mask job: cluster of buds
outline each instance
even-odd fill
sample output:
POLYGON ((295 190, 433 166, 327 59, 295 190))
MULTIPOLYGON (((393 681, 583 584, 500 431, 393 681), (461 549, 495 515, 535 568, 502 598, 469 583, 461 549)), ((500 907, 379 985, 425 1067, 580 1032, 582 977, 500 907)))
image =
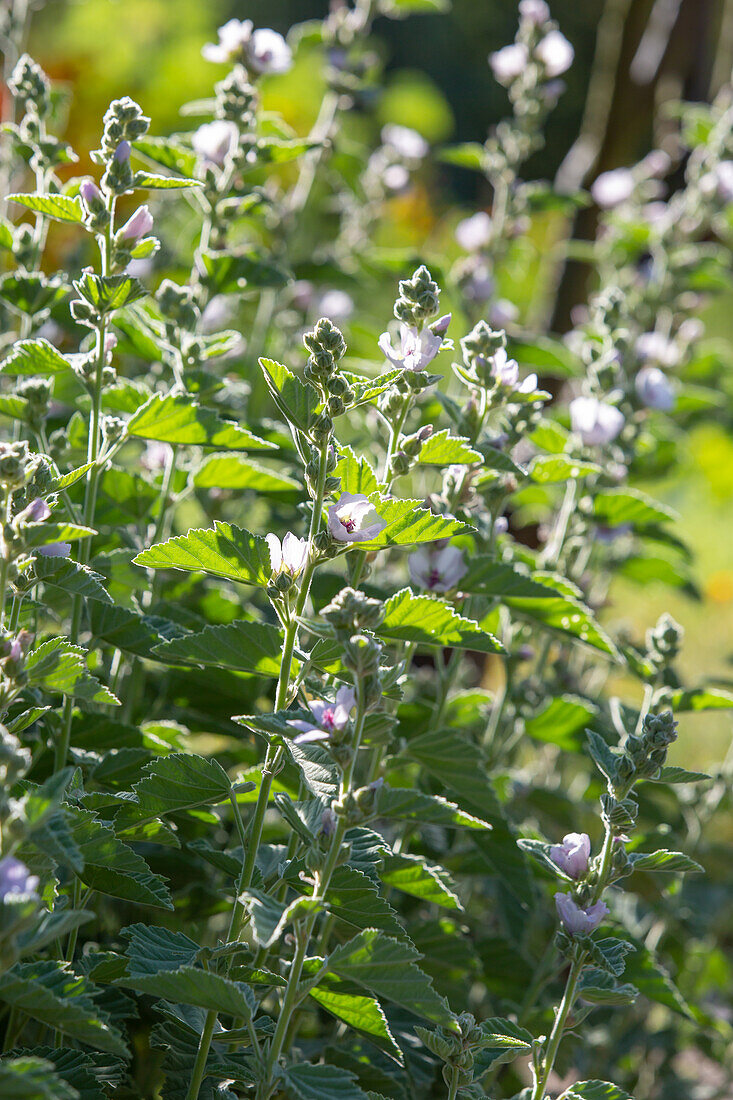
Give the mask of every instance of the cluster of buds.
POLYGON ((677 725, 670 710, 657 714, 648 714, 643 721, 640 737, 632 733, 628 736, 624 745, 624 752, 618 763, 614 790, 616 795, 623 796, 637 779, 654 777, 665 764, 669 747, 677 738, 677 725))
POLYGON ((440 290, 426 266, 422 265, 413 274, 411 278, 399 282, 399 295, 394 306, 394 315, 401 322, 418 330, 422 329, 426 322, 435 317, 439 310, 439 300, 440 290))
POLYGON ((0 484, 6 491, 13 491, 23 486, 32 475, 37 465, 37 458, 29 452, 27 443, 23 440, 15 443, 0 443, 0 484))
MULTIPOLYGON (((467 1011, 456 1017, 457 1031, 440 1028, 432 1030, 417 1025, 414 1030, 429 1051, 444 1063, 442 1073, 445 1082, 450 1088, 454 1085, 457 1078, 460 1095, 468 1097, 484 1095, 484 1090, 478 1082, 474 1084, 477 1056, 483 1051, 495 1045, 496 1037, 491 1035, 490 1022, 482 1025, 477 1023, 474 1016, 467 1011)), ((481 1073, 485 1072, 487 1065, 479 1063, 481 1073)))
POLYGON ((38 119, 44 118, 50 111, 50 82, 41 67, 27 54, 23 54, 16 63, 8 82, 8 88, 13 97, 21 104, 25 113, 34 116, 38 119))
POLYGON ((131 190, 134 184, 134 177, 130 163, 131 143, 143 136, 149 128, 150 119, 144 116, 139 105, 129 97, 124 97, 111 103, 104 116, 104 129, 100 149, 91 155, 95 163, 106 166, 102 181, 102 188, 114 196, 131 190))
POLYGON ((225 78, 215 85, 215 113, 217 118, 235 123, 239 131, 243 132, 254 127, 259 103, 259 92, 248 80, 245 73, 235 69, 225 78))
POLYGON ((166 335, 170 343, 176 346, 180 346, 180 337, 182 333, 194 333, 201 318, 201 313, 195 297, 193 288, 178 284, 169 279, 164 279, 159 286, 156 296, 157 303, 164 317, 166 325, 166 335))
POLYGON ((392 456, 390 462, 390 472, 393 477, 402 476, 409 472, 418 461, 423 446, 433 433, 433 425, 425 425, 416 432, 410 435, 401 437, 398 448, 392 456))
MULTIPOLYGON (((6 709, 12 701, 23 688, 27 680, 27 675, 25 669, 25 662, 33 637, 31 633, 22 629, 15 637, 7 634, 0 637, 0 709, 6 709)), ((27 750, 19 750, 22 754, 27 750)))
POLYGON ((311 426, 311 435, 316 442, 321 444, 330 438, 333 430, 333 417, 341 415, 354 400, 355 395, 346 378, 339 372, 338 363, 346 353, 346 345, 342 332, 329 320, 323 316, 316 323, 313 329, 304 334, 303 342, 309 354, 304 373, 309 382, 315 385, 321 394, 326 406, 311 426))
POLYGON ((25 403, 24 419, 33 432, 37 434, 48 414, 52 391, 52 382, 45 378, 32 377, 20 380, 16 386, 15 392, 25 403))
POLYGON ((684 635, 684 629, 667 613, 663 613, 654 627, 649 629, 646 634, 646 658, 657 676, 663 675, 675 660, 682 646, 684 635))
POLYGON ((335 638, 341 643, 343 664, 352 674, 354 682, 360 682, 362 702, 365 710, 373 709, 381 699, 380 663, 383 646, 372 634, 383 618, 384 607, 381 601, 366 596, 363 592, 348 587, 341 590, 322 611, 322 617, 329 623, 335 638))

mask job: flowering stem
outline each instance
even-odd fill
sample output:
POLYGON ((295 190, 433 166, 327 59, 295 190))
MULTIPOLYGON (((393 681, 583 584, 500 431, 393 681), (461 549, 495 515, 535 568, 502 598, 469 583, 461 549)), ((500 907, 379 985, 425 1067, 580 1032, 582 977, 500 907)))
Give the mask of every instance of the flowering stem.
POLYGON ((576 955, 573 961, 567 978, 563 997, 557 1011, 543 1062, 541 1075, 536 1080, 530 1100, 544 1100, 547 1083, 552 1072, 560 1043, 562 1039, 567 1018, 572 1009, 576 997, 578 981, 586 958, 586 952, 576 950, 576 955))
POLYGON ((448 1095, 448 1100, 455 1100, 458 1091, 460 1070, 458 1068, 454 1067, 451 1074, 451 1078, 448 1095))
MULTIPOLYGON (((3 625, 5 613, 5 600, 7 585, 10 562, 10 548, 5 541, 4 534, 0 529, 0 552, 2 556, 0 560, 0 628, 3 625)), ((9 524, 11 518, 12 498, 12 493, 6 489, 6 494, 3 508, 5 524, 9 524)))

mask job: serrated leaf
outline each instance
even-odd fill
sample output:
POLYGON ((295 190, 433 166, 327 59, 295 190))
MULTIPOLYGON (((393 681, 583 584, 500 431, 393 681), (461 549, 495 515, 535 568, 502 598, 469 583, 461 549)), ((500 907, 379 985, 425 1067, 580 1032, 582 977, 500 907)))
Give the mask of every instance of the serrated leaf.
POLYGON ((68 965, 49 961, 17 964, 0 976, 0 1000, 12 1007, 16 1008, 49 1027, 98 1049, 125 1056, 127 1050, 119 1032, 109 1024, 103 1012, 95 1005, 93 997, 97 991, 86 979, 74 973, 68 965))
POLYGON ((60 194, 10 194, 7 199, 35 212, 59 221, 83 225, 84 217, 84 212, 80 199, 60 194))
POLYGON ((597 712, 597 708, 586 700, 567 695, 552 699, 540 712, 525 721, 525 732, 534 739, 545 743, 554 744, 563 749, 571 751, 579 751, 582 747, 583 741, 580 735, 587 725, 597 712))
POLYGON ((572 585, 553 574, 535 573, 532 579, 550 589, 549 597, 528 599, 511 597, 505 601, 519 615, 528 617, 548 628, 575 639, 610 656, 615 660, 620 660, 620 655, 616 646, 597 621, 588 607, 578 598, 572 585))
POLYGON ((415 964, 420 955, 410 944, 390 938, 375 930, 366 929, 346 943, 333 950, 327 958, 328 969, 343 978, 366 988, 376 996, 405 1007, 411 1012, 455 1030, 455 1019, 446 1001, 435 992, 429 979, 415 964))
POLYGON ((288 281, 288 272, 270 259, 269 254, 252 249, 238 251, 204 252, 202 258, 205 269, 204 284, 212 294, 232 294, 240 292, 246 287, 283 287, 288 281))
POLYGON ((300 482, 286 475, 263 467, 246 459, 238 454, 222 455, 214 454, 207 458, 193 475, 193 484, 200 489, 218 488, 232 490, 256 490, 259 494, 272 495, 290 495, 301 490, 300 482))
POLYGON ((603 971, 592 968, 586 968, 582 974, 578 989, 578 994, 580 998, 588 1003, 611 1006, 618 1006, 632 1004, 637 999, 639 992, 634 986, 629 983, 618 984, 612 976, 603 971))
POLYGON ((50 309, 64 299, 69 291, 69 287, 62 275, 48 277, 38 272, 29 273, 21 272, 14 272, 0 277, 0 300, 4 301, 10 308, 27 315, 36 315, 50 309))
MULTIPOLYGON (((41 1058, 51 1064, 58 1080, 72 1088, 79 1100, 106 1100, 107 1094, 105 1090, 121 1085, 124 1077, 124 1063, 117 1056, 65 1047, 33 1047, 32 1056, 41 1058)), ((59 1100, 63 1100, 64 1092, 58 1092, 59 1100)), ((23 1052, 29 1056, 32 1052, 23 1052)), ((56 1093, 52 1099, 56 1100, 56 1093)))
POLYGON ((258 946, 268 948, 279 938, 288 926, 304 916, 321 912, 324 907, 321 899, 305 897, 299 897, 287 904, 257 889, 249 888, 242 893, 240 900, 245 902, 250 915, 252 934, 258 946))
POLYGON ((646 781, 665 783, 679 784, 684 783, 698 782, 711 779, 712 777, 706 773, 689 771, 681 767, 673 766, 667 766, 660 769, 659 775, 654 777, 649 777, 646 781))
POLYGON ((378 490, 379 483, 376 474, 366 458, 362 456, 358 457, 350 446, 346 446, 341 449, 341 453, 333 474, 341 479, 340 492, 369 495, 378 490))
POLYGON ((367 1095, 356 1083, 356 1078, 348 1070, 324 1064, 314 1065, 308 1063, 296 1063, 283 1070, 281 1083, 287 1095, 297 1100, 368 1100, 367 1095))
POLYGON ((271 449, 274 445, 253 435, 245 429, 220 417, 216 411, 200 407, 190 396, 183 394, 155 394, 132 415, 126 426, 127 436, 180 445, 192 445, 223 448, 232 450, 261 449, 271 449))
POLYGON ((423 857, 404 853, 397 855, 385 855, 379 875, 385 885, 444 908, 460 910, 463 908, 455 890, 455 886, 447 871, 435 864, 430 863, 423 857))
POLYGON ((146 976, 140 975, 118 978, 113 984, 173 1002, 195 1006, 250 1019, 252 1014, 252 1003, 251 992, 248 987, 202 968, 187 965, 175 970, 160 970, 156 974, 146 976))
POLYGON ((468 525, 451 517, 434 514, 424 506, 424 502, 410 499, 400 500, 390 497, 383 497, 377 492, 369 495, 369 499, 386 525, 385 529, 375 538, 367 542, 359 542, 359 548, 367 551, 391 546, 407 546, 449 538, 459 534, 472 533, 473 529, 468 525))
POLYGON ((226 523, 216 521, 213 529, 193 529, 184 535, 177 536, 144 550, 133 559, 134 564, 155 569, 174 569, 189 572, 204 572, 210 575, 246 584, 266 586, 270 579, 272 571, 269 547, 265 538, 254 535, 245 530, 226 523))
POLYGON ((346 371, 340 371, 348 383, 354 394, 353 402, 350 407, 354 408, 366 403, 373 403, 378 396, 387 390, 402 372, 401 367, 385 371, 373 378, 368 378, 346 371))
POLYGON ((163 661, 175 664, 189 664, 232 669, 264 676, 277 677, 280 671, 282 638, 280 630, 271 624, 237 620, 225 626, 210 626, 201 631, 156 646, 154 652, 163 661))
POLYGON ((595 494, 593 501, 593 510, 594 518, 605 526, 612 527, 628 524, 638 528, 642 528, 668 522, 679 517, 676 512, 636 489, 609 489, 595 494))
POLYGON ((631 1095, 611 1082, 596 1080, 591 1080, 574 1084, 560 1096, 557 1100, 635 1100, 631 1095))
POLYGON ((118 838, 112 828, 98 819, 89 811, 78 809, 67 809, 73 840, 80 850, 83 860, 83 869, 77 872, 80 878, 90 889, 127 900, 160 908, 173 909, 168 889, 162 878, 152 873, 144 859, 118 838))
POLYGON ((168 137, 164 138, 147 136, 135 139, 133 147, 137 153, 159 165, 184 177, 192 177, 196 168, 196 156, 192 151, 176 143, 174 139, 168 137))
POLYGON ((482 630, 475 621, 459 615, 447 601, 432 596, 414 595, 410 589, 402 589, 386 602, 384 617, 376 632, 381 637, 391 641, 402 641, 421 645, 456 648, 488 653, 504 653, 504 648, 494 636, 482 630))
POLYGON ((144 818, 156 818, 168 814, 210 805, 217 805, 229 799, 233 790, 228 775, 216 760, 186 753, 172 753, 157 758, 146 765, 143 770, 143 777, 133 786, 137 801, 121 808, 115 820, 117 828, 127 828, 135 821, 144 818))
POLYGON ((545 585, 532 579, 530 575, 521 571, 512 565, 497 562, 487 555, 480 555, 469 559, 467 572, 460 582, 460 589, 492 597, 504 601, 512 598, 551 599, 557 594, 545 585))
POLYGON ((113 603, 112 598, 104 586, 105 578, 84 565, 70 559, 39 556, 35 559, 34 568, 35 575, 47 585, 52 585, 73 596, 78 595, 86 599, 98 600, 104 603, 113 603))
POLYGON ((405 938, 405 932, 397 918, 397 914, 384 897, 381 896, 375 883, 370 877, 353 867, 343 865, 336 868, 332 876, 326 898, 326 907, 331 914, 340 920, 362 929, 375 928, 399 939, 405 938))
POLYGON ((116 705, 120 705, 119 700, 88 671, 85 661, 86 651, 82 647, 73 645, 66 638, 55 638, 41 644, 26 658, 26 668, 29 684, 51 693, 59 692, 68 696, 94 702, 116 705))
MULTIPOLYGON (((309 992, 310 997, 332 1015, 365 1034, 381 1048, 385 1050, 402 1065, 404 1059, 401 1051, 395 1041, 382 1008, 377 999, 364 993, 359 987, 344 981, 333 973, 321 973, 317 984, 309 992)), ((303 974, 305 978, 312 977, 321 970, 323 960, 319 958, 310 958, 305 960, 303 974)))
POLYGON ((629 856, 633 869, 651 872, 667 872, 690 873, 703 872, 704 868, 698 863, 683 853, 664 849, 649 853, 631 852, 629 856))
POLYGON ((136 189, 160 190, 165 190, 196 187, 203 187, 203 181, 189 178, 164 176, 145 172, 136 172, 134 179, 134 185, 136 189))
POLYGON ((377 816, 401 820, 410 820, 421 821, 425 824, 432 824, 473 829, 492 829, 490 824, 462 810, 454 804, 439 796, 428 795, 418 790, 396 788, 385 786, 379 792, 377 816))
POLYGON ((596 463, 574 459, 563 455, 553 455, 549 456, 538 456, 529 464, 528 471, 531 480, 539 484, 548 484, 583 478, 591 474, 600 472, 601 468, 596 463))
POLYGON ((153 975, 163 971, 177 970, 194 962, 200 950, 199 946, 184 933, 157 926, 149 926, 139 923, 125 927, 121 934, 130 941, 124 955, 128 962, 126 974, 132 977, 141 977, 153 975))
POLYGON ((20 1057, 6 1058, 0 1062, 0 1095, 6 1100, 79 1100, 79 1092, 72 1087, 55 1073, 53 1064, 49 1061, 32 1054, 20 1057))
POLYGON ((278 408, 288 422, 293 424, 303 432, 307 434, 311 422, 321 402, 318 392, 311 384, 300 380, 284 365, 270 359, 260 358, 259 363, 269 390, 278 408))
POLYGON ((699 688, 697 689, 676 689, 665 695, 663 703, 675 712, 698 712, 702 711, 733 708, 733 693, 723 689, 713 688, 699 688))
POLYGON ((147 295, 147 291, 137 279, 125 274, 103 276, 87 272, 73 285, 78 294, 100 314, 108 314, 128 306, 147 295))
POLYGON ((425 465, 437 465, 441 466, 454 464, 463 465, 470 465, 483 462, 483 455, 472 447, 469 440, 463 437, 452 436, 449 429, 444 429, 433 434, 423 443, 418 456, 419 463, 425 465))
POLYGON ((14 344, 9 354, 0 366, 0 372, 11 375, 34 375, 51 376, 73 370, 70 361, 57 350, 54 346, 47 341, 41 338, 32 340, 21 340, 14 344))

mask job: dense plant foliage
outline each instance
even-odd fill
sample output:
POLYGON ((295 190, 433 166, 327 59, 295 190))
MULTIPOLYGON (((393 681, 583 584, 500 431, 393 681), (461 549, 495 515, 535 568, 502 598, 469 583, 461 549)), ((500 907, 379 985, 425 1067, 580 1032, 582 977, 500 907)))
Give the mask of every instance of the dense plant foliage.
MULTIPOLYGON (((674 467, 678 435, 718 402, 717 360, 701 356, 700 302, 727 285, 733 187, 733 102, 728 88, 709 106, 682 106, 668 148, 596 179, 591 197, 521 180, 574 55, 543 0, 521 0, 517 40, 489 57, 512 112, 483 143, 441 148, 436 158, 484 174, 494 200, 457 224, 458 260, 376 246, 384 203, 406 193, 431 150, 418 132, 392 125, 374 150, 342 137, 345 114, 368 107, 381 79, 372 21, 438 5, 427 0, 360 0, 282 36, 233 19, 204 50, 220 76, 209 100, 186 105, 182 132, 163 138, 132 98, 114 100, 102 121, 95 178, 71 175, 76 157, 57 130, 62 98, 30 56, 20 54, 9 82, 16 113, 6 129, 9 218, 0 227, 7 268, 2 278, 1 609, 0 996, 4 1041, 0 1096, 72 1100, 105 1097, 409 1100, 428 1097, 618 1100, 692 1096, 678 1058, 688 1048, 702 1077, 730 1051, 730 992, 713 894, 685 878, 719 861, 714 822, 727 782, 669 764, 668 751, 687 712, 733 707, 733 695, 714 685, 682 682, 676 665, 684 631, 666 614, 641 637, 611 636, 603 606, 614 574, 695 590, 672 510, 635 486, 674 467), (565 252, 594 266, 593 293, 563 340, 548 333, 546 300, 521 313, 501 292, 502 275, 543 217, 568 235, 574 210, 593 201, 600 210, 596 241, 569 241, 565 252), (325 93, 313 132, 302 138, 260 105, 260 80, 288 70, 298 50, 307 50, 325 93), (394 318, 373 316, 386 285, 394 290, 394 318), (64 254, 64 271, 49 270, 47 238, 64 254)), ((22 40, 21 3, 4 16, 9 49, 22 40)), ((697 1096, 725 1096, 724 1073, 697 1096)))

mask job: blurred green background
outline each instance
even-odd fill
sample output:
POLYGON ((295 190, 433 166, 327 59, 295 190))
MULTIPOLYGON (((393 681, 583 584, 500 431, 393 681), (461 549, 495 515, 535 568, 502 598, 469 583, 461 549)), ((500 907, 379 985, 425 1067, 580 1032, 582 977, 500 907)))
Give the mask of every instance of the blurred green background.
MULTIPOLYGON (((567 77, 567 89, 551 118, 546 149, 529 165, 529 174, 552 179, 583 126, 597 153, 594 172, 636 160, 664 135, 665 104, 677 98, 708 99, 729 76, 733 54, 733 5, 723 0, 554 0, 551 11, 576 50, 576 63, 567 77), (674 13, 673 20, 659 26, 659 9, 674 13)), ((29 47, 53 79, 70 89, 67 138, 82 155, 81 171, 89 167, 85 154, 98 143, 102 115, 111 98, 131 94, 151 117, 153 134, 189 127, 179 113, 180 103, 208 95, 222 71, 201 59, 201 45, 216 38, 216 27, 234 15, 286 32, 293 23, 325 15, 329 5, 313 0, 83 0, 52 0, 36 14, 29 47)), ((418 129, 432 142, 481 140, 506 109, 506 95, 491 78, 486 55, 514 38, 517 4, 511 0, 455 0, 451 11, 396 21, 379 18, 375 26, 385 70, 385 91, 348 120, 358 135, 375 138, 384 122, 398 122, 418 129)), ((649 488, 681 513, 679 532, 696 552, 695 579, 703 596, 700 602, 662 586, 616 582, 607 616, 615 624, 624 623, 638 636, 667 609, 687 628, 682 670, 693 682, 705 678, 728 685, 733 676, 733 441, 722 410, 678 442, 683 459, 681 474, 649 488)), ((446 243, 456 218, 455 203, 467 209, 490 202, 481 176, 436 166, 426 171, 407 199, 394 200, 387 214, 389 233, 402 244, 446 243)), ((264 106, 279 110, 296 130, 306 134, 317 113, 322 87, 304 57, 289 74, 267 81, 264 106)), ((731 720, 722 715, 684 716, 674 762, 702 768, 725 756, 730 742, 731 720)), ((708 336, 730 361, 733 341, 733 302, 719 298, 707 313, 708 336)), ((561 310, 554 327, 564 329, 561 310)))

